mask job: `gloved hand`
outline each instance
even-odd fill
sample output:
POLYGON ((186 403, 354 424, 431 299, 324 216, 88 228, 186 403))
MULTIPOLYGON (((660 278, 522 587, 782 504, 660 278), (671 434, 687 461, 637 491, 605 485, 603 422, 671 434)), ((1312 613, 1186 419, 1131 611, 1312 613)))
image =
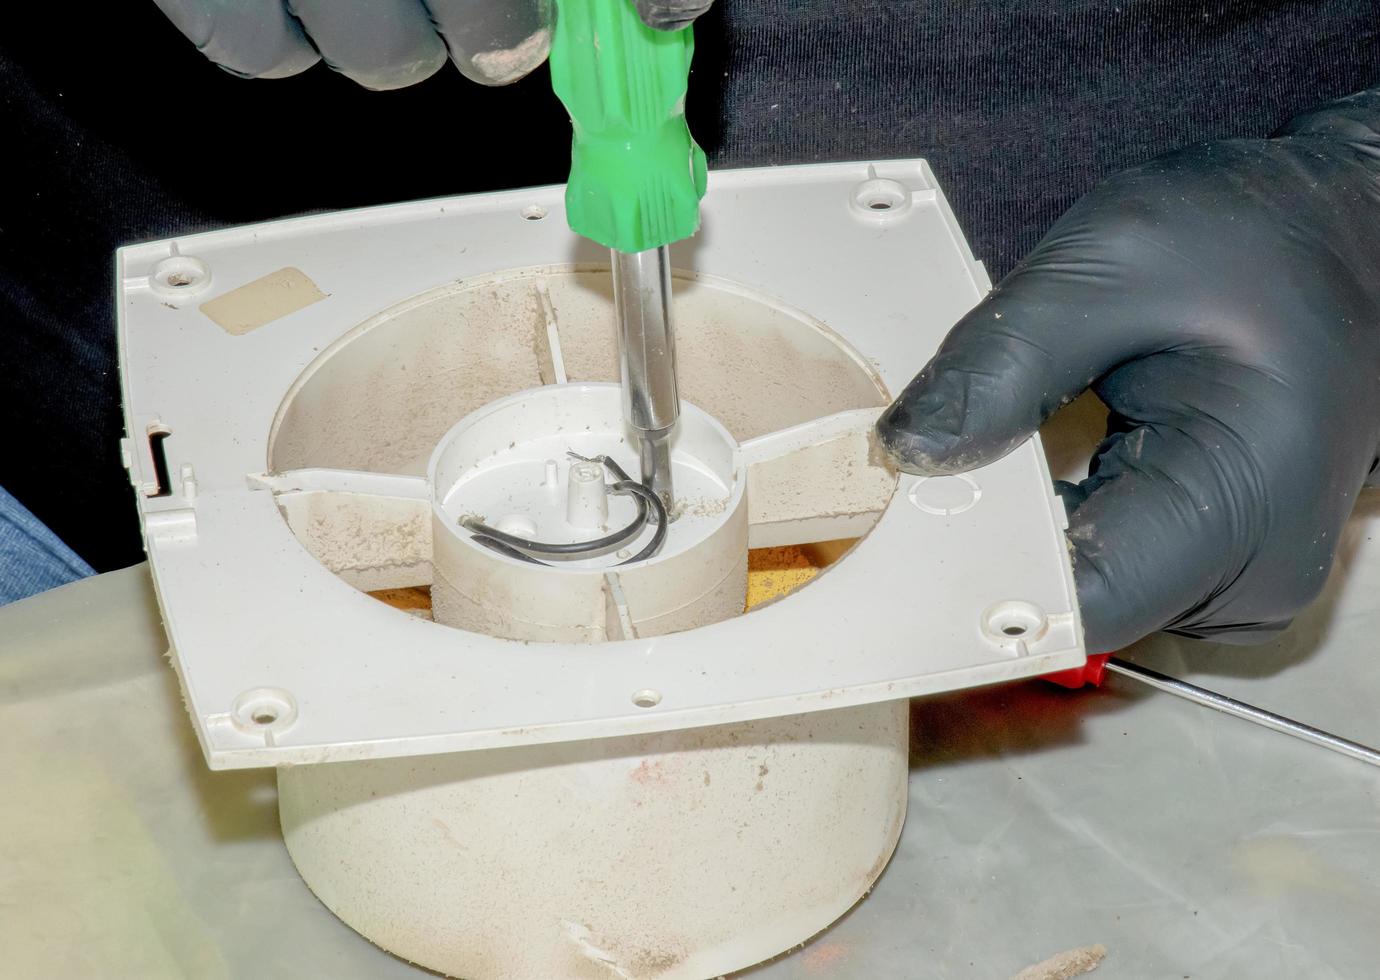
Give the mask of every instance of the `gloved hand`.
POLYGON ((1090 386, 1111 409, 1109 429, 1086 482, 1060 486, 1070 517, 1069 540, 1089 651, 1116 650, 1155 630, 1248 643, 1283 628, 1323 587, 1341 529, 1380 452, 1380 90, 1334 102, 1292 121, 1272 139, 1226 141, 1179 151, 1114 176, 1077 203, 1008 277, 952 330, 940 350, 878 421, 879 438, 901 468, 919 474, 954 473, 994 461, 1025 441, 1047 417, 1090 386))
MULTIPOLYGON (((513 83, 543 63, 549 50, 553 0, 155 0, 160 9, 208 58, 237 76, 276 79, 300 73, 321 60, 370 90, 388 90, 408 86, 428 78, 450 58, 468 78, 487 86, 513 83)), ((711 0, 634 0, 638 12, 650 27, 666 30, 683 28, 708 9, 711 0)))

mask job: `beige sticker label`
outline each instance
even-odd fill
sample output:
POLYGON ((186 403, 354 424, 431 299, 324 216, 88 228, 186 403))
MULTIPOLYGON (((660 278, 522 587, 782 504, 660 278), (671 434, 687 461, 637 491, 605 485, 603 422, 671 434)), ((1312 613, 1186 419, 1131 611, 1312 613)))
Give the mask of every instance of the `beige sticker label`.
POLYGON ((327 297, 306 274, 294 267, 286 267, 209 300, 199 307, 200 311, 232 335, 241 336, 327 297))

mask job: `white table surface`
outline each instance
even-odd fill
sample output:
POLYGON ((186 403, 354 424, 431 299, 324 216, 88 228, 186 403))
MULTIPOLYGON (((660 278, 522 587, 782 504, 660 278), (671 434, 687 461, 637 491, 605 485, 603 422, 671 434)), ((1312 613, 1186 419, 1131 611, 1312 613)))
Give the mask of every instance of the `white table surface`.
MULTIPOLYGON (((1380 770, 1115 678, 1099 691, 1069 692, 1036 681, 915 701, 910 813, 897 855, 872 893, 840 923, 803 949, 743 974, 753 980, 800 978, 1004 978, 1061 949, 1101 942, 1109 952, 1096 976, 1111 978, 1366 978, 1380 973, 1380 770)), ((207 771, 178 697, 146 569, 138 566, 78 583, 0 610, 0 951, 0 976, 22 978, 311 978, 391 980, 432 976, 373 947, 320 907, 293 869, 279 836, 272 771, 207 771)), ((1380 495, 1367 492, 1347 530, 1327 593, 1282 639, 1250 650, 1155 637, 1128 653, 1142 662, 1370 744, 1380 744, 1380 495)))

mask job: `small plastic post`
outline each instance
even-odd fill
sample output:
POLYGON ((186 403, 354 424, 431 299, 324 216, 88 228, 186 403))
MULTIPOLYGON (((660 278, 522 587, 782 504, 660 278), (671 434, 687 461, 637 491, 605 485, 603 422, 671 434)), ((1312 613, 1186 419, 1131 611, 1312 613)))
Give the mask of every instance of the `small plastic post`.
POLYGON ((603 468, 599 463, 580 461, 571 464, 568 471, 566 516, 568 524, 576 528, 591 529, 606 526, 608 519, 608 500, 603 468))

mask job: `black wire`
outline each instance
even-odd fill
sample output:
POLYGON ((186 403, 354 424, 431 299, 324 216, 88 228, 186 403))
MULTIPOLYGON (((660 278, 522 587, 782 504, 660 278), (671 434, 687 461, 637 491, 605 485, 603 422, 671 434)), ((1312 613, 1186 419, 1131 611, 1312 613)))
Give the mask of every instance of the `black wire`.
MULTIPOLYGON (((570 543, 556 543, 536 541, 507 533, 492 527, 474 517, 465 517, 460 522, 462 527, 510 547, 527 553, 553 556, 586 557, 611 550, 634 538, 642 531, 648 520, 648 507, 644 499, 639 496, 637 502, 637 514, 629 525, 602 538, 570 543)), ((627 495, 629 491, 619 482, 608 487, 611 492, 627 495)))
POLYGON ((658 553, 664 543, 668 524, 668 515, 663 503, 658 495, 644 484, 627 481, 630 489, 639 496, 645 498, 654 510, 656 518, 656 529, 651 540, 639 553, 618 564, 627 565, 647 559, 658 553))
MULTIPOLYGON (((601 462, 619 479, 611 488, 620 492, 631 493, 646 501, 652 507, 656 520, 656 530, 651 540, 639 553, 619 563, 619 567, 648 559, 657 554, 664 544, 669 522, 668 514, 662 500, 651 488, 640 482, 632 480, 625 470, 613 459, 605 456, 596 458, 601 462)), ((572 453, 570 455, 583 460, 584 458, 572 453)))
POLYGON ((482 534, 475 534, 471 540, 477 544, 504 556, 529 563, 547 566, 547 564, 504 543, 482 534))
POLYGON ((473 542, 510 558, 541 565, 552 565, 535 558, 534 554, 574 558, 589 557, 611 550, 639 535, 649 520, 649 507, 656 520, 656 530, 647 545, 634 556, 618 564, 622 566, 645 560, 655 555, 663 546, 667 532, 668 516, 665 506, 657 494, 640 482, 633 480, 617 462, 606 456, 586 458, 570 451, 571 457, 584 462, 600 462, 617 480, 608 486, 609 493, 634 496, 636 500, 637 514, 629 525, 602 538, 572 543, 539 542, 498 530, 473 517, 462 518, 459 524, 474 533, 473 542))

